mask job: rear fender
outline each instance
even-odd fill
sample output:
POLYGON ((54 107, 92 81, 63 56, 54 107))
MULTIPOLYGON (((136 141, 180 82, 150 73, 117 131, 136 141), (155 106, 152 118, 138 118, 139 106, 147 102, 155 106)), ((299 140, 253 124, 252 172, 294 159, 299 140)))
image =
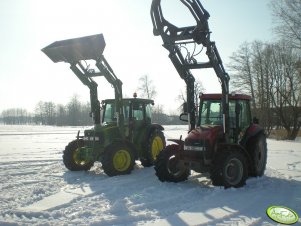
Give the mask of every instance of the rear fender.
POLYGON ((164 127, 163 126, 159 124, 154 123, 150 125, 148 129, 150 133, 154 130, 157 129, 163 131, 164 129, 164 127))
POLYGON ((163 131, 164 129, 164 127, 158 124, 152 124, 148 126, 147 127, 145 135, 144 141, 147 142, 149 137, 152 133, 152 132, 156 130, 160 130, 163 131))
POLYGON ((250 139, 256 136, 261 133, 264 133, 264 129, 260 126, 257 124, 251 124, 247 129, 244 135, 243 136, 242 141, 241 139, 240 144, 244 147, 246 147, 246 145, 250 139))

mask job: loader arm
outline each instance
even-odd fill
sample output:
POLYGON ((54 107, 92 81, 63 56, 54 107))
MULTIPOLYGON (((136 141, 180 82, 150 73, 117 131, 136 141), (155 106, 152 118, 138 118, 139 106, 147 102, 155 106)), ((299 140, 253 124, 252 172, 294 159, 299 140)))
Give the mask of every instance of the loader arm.
POLYGON ((122 133, 124 132, 124 121, 122 95, 122 82, 118 79, 107 61, 103 55, 103 53, 105 46, 105 41, 102 34, 98 34, 79 38, 57 41, 43 48, 42 51, 54 62, 66 62, 70 64, 70 68, 84 85, 86 85, 90 90, 91 113, 95 124, 101 124, 100 113, 100 103, 98 99, 97 83, 93 79, 93 77, 100 76, 104 76, 107 81, 114 87, 116 106, 115 113, 117 117, 117 121, 118 125, 121 129, 122 133), (90 65, 82 63, 86 60, 95 60, 95 66, 100 71, 96 73, 95 69, 90 69, 90 65))
POLYGON ((153 32, 155 36, 161 36, 163 41, 163 45, 169 52, 169 57, 180 76, 185 81, 187 88, 187 100, 188 114, 190 121, 190 127, 192 130, 195 126, 194 80, 194 76, 191 72, 192 69, 213 68, 221 84, 223 97, 222 99, 224 123, 224 134, 227 139, 228 118, 229 116, 228 104, 229 84, 229 76, 226 72, 214 41, 210 41, 210 32, 208 22, 210 15, 203 7, 199 0, 180 0, 189 10, 193 16, 197 25, 184 27, 177 27, 165 19, 161 7, 161 0, 153 0, 151 7, 151 17, 153 25, 153 32), (185 47, 190 44, 199 45, 206 48, 206 54, 209 60, 208 62, 203 62, 196 59, 197 55, 189 54, 185 57, 180 49, 183 48, 188 49, 185 47))

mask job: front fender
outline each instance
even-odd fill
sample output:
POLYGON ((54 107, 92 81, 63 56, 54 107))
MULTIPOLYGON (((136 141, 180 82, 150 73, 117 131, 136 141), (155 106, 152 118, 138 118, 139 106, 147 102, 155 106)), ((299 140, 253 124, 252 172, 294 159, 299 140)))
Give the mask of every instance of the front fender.
POLYGON ((167 139, 167 141, 170 141, 175 143, 181 146, 184 146, 184 140, 178 139, 167 139))

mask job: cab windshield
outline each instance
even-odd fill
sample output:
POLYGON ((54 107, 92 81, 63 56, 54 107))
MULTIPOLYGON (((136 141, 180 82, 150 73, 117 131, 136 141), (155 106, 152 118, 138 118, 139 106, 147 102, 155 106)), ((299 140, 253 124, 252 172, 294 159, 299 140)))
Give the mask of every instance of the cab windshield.
MULTIPOLYGON (((117 116, 115 112, 115 103, 106 103, 104 107, 103 118, 103 123, 107 123, 117 122, 117 116)), ((129 115, 129 105, 125 103, 125 105, 123 111, 125 122, 127 122, 129 115)))
POLYGON ((221 102, 219 101, 211 101, 213 100, 207 101, 206 100, 202 102, 202 103, 199 114, 199 120, 198 125, 222 125, 222 117, 221 102))
MULTIPOLYGON (((243 130, 247 128, 250 125, 251 121, 251 114, 250 110, 249 101, 245 100, 230 100, 229 103, 229 127, 232 128, 237 128, 237 127, 243 130), (236 112, 239 112, 237 116, 236 112), (237 119, 235 118, 238 117, 237 119)), ((219 100, 203 100, 199 110, 199 115, 198 126, 203 125, 222 125, 223 123, 223 119, 221 103, 219 100)))

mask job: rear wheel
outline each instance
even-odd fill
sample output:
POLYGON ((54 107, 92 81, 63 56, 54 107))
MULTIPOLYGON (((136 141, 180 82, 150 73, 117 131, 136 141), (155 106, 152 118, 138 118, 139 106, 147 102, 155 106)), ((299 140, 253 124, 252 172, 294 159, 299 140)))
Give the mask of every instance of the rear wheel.
POLYGON ((178 156, 177 156, 179 152, 178 147, 180 146, 176 145, 168 145, 164 150, 159 153, 155 162, 155 167, 156 175, 160 181, 179 182, 187 180, 187 179, 190 174, 190 169, 181 162, 178 160, 178 156))
POLYGON ((135 162, 135 160, 133 151, 126 145, 122 143, 118 143, 120 144, 114 144, 107 147, 103 156, 102 165, 104 171, 108 176, 112 176, 128 174, 132 172, 135 162))
POLYGON ((250 168, 250 176, 259 177, 263 176, 266 167, 267 157, 267 144, 265 135, 262 133, 251 140, 250 144, 249 153, 250 153, 252 157, 253 163, 250 168))
POLYGON ((88 170, 92 167, 94 163, 93 161, 85 160, 80 158, 80 148, 84 147, 84 141, 81 139, 77 139, 79 140, 74 140, 67 145, 63 153, 63 161, 67 169, 74 171, 88 170))
POLYGON ((157 158, 158 154, 163 150, 166 144, 165 139, 165 137, 162 131, 160 130, 154 130, 149 137, 147 147, 147 158, 144 158, 140 159, 143 166, 146 167, 152 166, 157 158))
POLYGON ((224 186, 225 188, 234 187, 239 187, 244 186, 248 175, 248 171, 246 157, 241 152, 235 151, 231 152, 227 151, 228 152, 224 152, 218 153, 215 160, 211 170, 210 176, 212 180, 213 185, 218 186, 224 186))

